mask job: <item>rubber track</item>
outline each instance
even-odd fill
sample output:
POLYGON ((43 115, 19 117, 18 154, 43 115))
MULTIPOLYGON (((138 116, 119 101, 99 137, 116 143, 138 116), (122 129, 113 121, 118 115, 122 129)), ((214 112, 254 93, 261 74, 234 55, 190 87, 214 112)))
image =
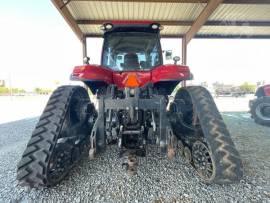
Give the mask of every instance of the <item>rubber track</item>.
POLYGON ((50 186, 56 183, 49 182, 47 176, 47 167, 55 145, 65 119, 66 114, 69 106, 70 100, 72 96, 75 91, 86 91, 85 89, 79 86, 63 86, 55 90, 51 96, 34 130, 20 161, 18 165, 17 174, 17 178, 19 185, 33 187, 50 186))
POLYGON ((203 131, 204 137, 207 143, 213 158, 214 164, 214 174, 210 180, 205 180, 205 182, 210 183, 214 183, 221 184, 230 183, 238 181, 242 178, 243 174, 243 167, 241 159, 239 154, 230 136, 230 134, 221 116, 211 95, 205 88, 198 86, 191 86, 184 88, 180 89, 176 95, 176 99, 181 92, 182 91, 187 91, 191 98, 200 122, 203 131))

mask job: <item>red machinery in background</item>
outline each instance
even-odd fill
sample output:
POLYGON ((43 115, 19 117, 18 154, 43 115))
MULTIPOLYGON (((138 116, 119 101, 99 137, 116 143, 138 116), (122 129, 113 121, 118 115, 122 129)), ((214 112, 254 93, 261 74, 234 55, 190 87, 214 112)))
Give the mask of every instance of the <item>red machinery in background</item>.
POLYGON ((257 123, 261 125, 263 125, 270 126, 270 85, 264 85, 266 86, 259 87, 256 92, 255 95, 257 98, 254 100, 250 101, 249 106, 250 106, 250 110, 252 117, 255 121, 257 123))

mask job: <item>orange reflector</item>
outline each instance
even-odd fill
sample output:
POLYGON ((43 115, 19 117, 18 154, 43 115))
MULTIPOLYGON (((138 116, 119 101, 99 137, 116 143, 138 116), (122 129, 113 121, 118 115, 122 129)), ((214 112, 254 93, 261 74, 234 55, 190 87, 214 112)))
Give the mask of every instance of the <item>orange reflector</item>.
POLYGON ((129 74, 125 82, 125 86, 128 87, 132 88, 139 87, 139 83, 137 77, 138 76, 134 73, 130 73, 132 74, 129 74))

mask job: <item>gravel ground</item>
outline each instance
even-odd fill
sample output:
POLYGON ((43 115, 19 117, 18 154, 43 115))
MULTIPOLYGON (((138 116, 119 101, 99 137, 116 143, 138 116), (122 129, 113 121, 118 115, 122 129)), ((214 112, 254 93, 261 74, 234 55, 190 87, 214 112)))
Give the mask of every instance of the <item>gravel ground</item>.
POLYGON ((224 113, 223 116, 232 134, 232 136, 243 159, 245 174, 244 179, 239 183, 225 186, 215 185, 207 185, 203 184, 190 166, 185 163, 185 161, 178 157, 171 161, 167 159, 161 159, 155 155, 155 148, 149 150, 150 155, 146 158, 141 158, 138 174, 132 177, 128 176, 125 170, 121 168, 121 161, 117 157, 117 151, 115 147, 108 148, 107 153, 101 155, 91 162, 87 159, 81 161, 77 167, 73 169, 69 176, 59 185, 55 187, 47 189, 34 189, 30 190, 16 185, 16 165, 19 160, 31 133, 37 121, 37 118, 24 120, 0 125, 0 202, 108 202, 270 202, 270 128, 263 127, 255 124, 249 117, 247 113, 237 113, 224 113))

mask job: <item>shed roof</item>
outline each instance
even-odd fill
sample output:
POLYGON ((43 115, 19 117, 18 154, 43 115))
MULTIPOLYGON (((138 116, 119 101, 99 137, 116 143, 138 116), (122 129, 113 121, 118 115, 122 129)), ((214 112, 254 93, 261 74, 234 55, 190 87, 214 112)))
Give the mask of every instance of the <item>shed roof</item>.
POLYGON ((77 35, 81 39, 85 36, 102 36, 102 32, 99 27, 104 23, 113 20, 150 20, 158 22, 165 27, 161 32, 161 36, 166 37, 181 37, 189 35, 188 42, 192 37, 207 38, 270 38, 270 0, 179 0, 128 0, 124 1, 120 0, 52 0, 52 1, 77 35))

